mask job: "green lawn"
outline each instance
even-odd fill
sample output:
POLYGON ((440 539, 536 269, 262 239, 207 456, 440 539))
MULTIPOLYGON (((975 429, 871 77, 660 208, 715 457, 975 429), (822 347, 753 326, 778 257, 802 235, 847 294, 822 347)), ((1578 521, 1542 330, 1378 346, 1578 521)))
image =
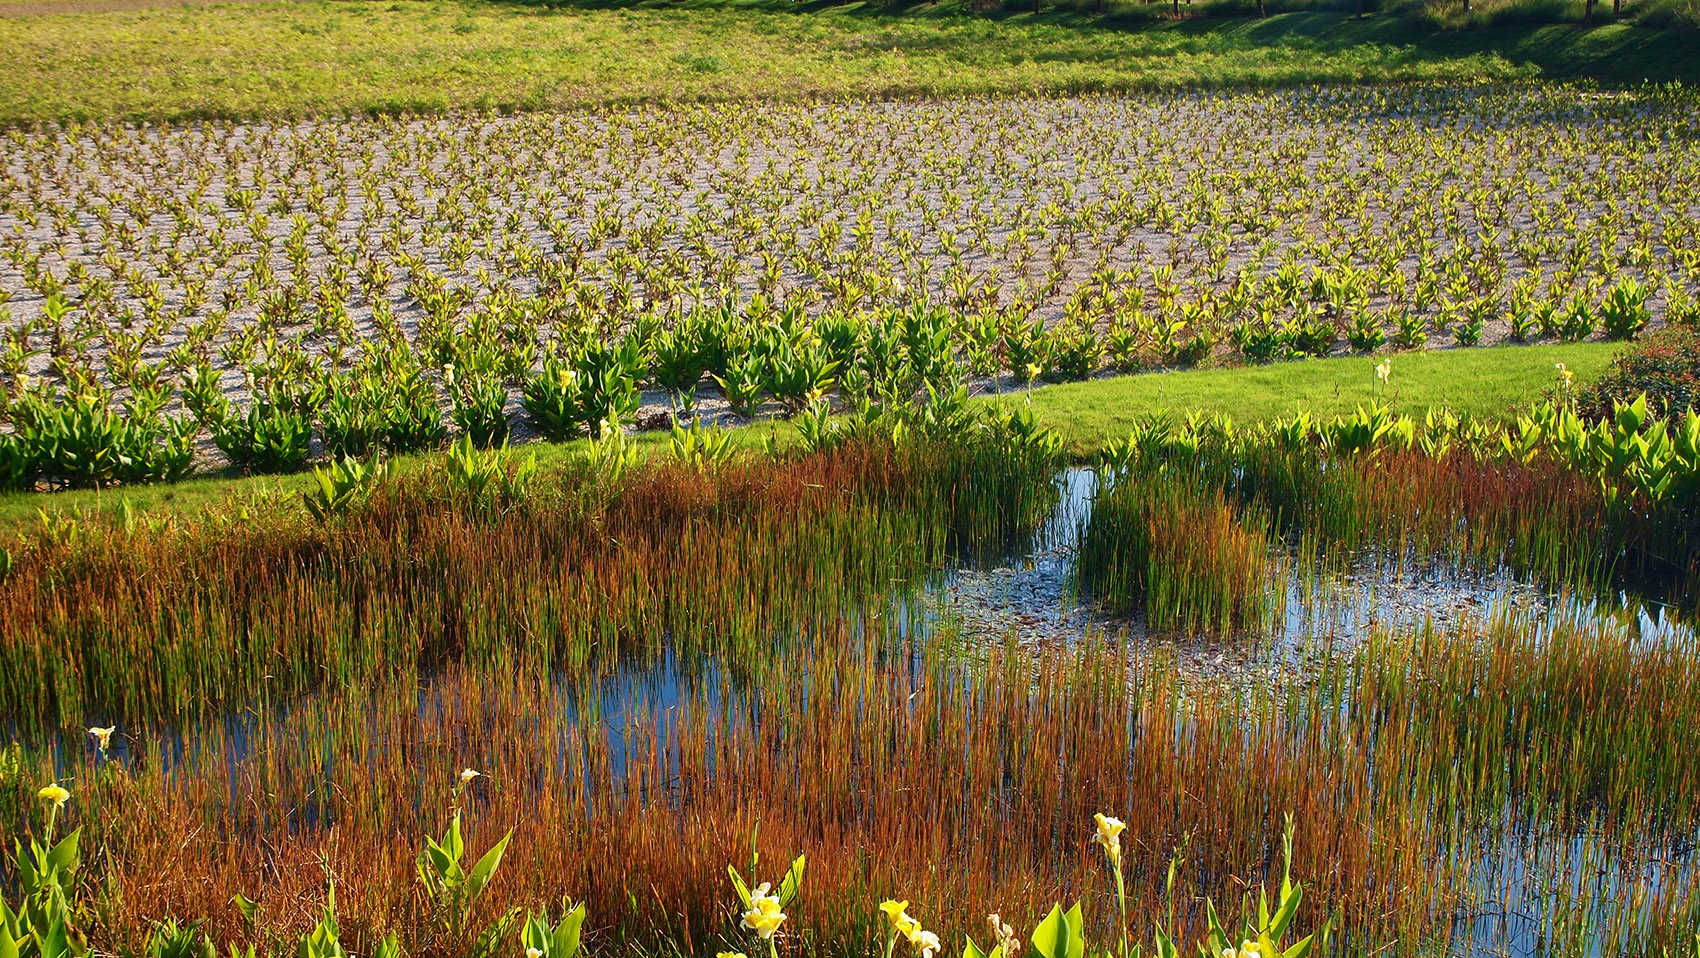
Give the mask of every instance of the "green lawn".
MULTIPOLYGON (((1331 417, 1379 396, 1405 412, 1420 415, 1430 406, 1448 406, 1459 413, 1508 418, 1555 384, 1555 362, 1564 362, 1584 381, 1602 372, 1616 348, 1608 344, 1583 344, 1443 350, 1393 356, 1391 381, 1384 391, 1379 388, 1372 368, 1382 357, 1315 360, 1241 369, 1216 369, 1127 376, 1039 388, 1030 392, 987 397, 986 402, 1030 401, 1042 420, 1065 436, 1071 456, 1087 460, 1109 439, 1120 438, 1135 420, 1163 411, 1181 415, 1193 410, 1225 413, 1242 422, 1262 421, 1306 410, 1319 417, 1331 417)), ((117 490, 0 494, 0 529, 34 521, 39 509, 116 513, 126 498, 137 511, 194 510, 244 497, 293 497, 307 491, 313 479, 307 475, 247 477, 215 475, 177 483, 117 490)), ((768 436, 786 437, 791 428, 788 423, 765 420, 731 432, 738 445, 755 449, 768 436)), ((540 443, 524 448, 536 452, 543 465, 579 454, 584 442, 561 445, 540 443)), ((669 434, 653 431, 636 436, 639 447, 665 450, 669 434)), ((397 460, 398 469, 414 468, 427 457, 411 456, 397 460)))
POLYGON ((459 0, 311 0, 292 4, 231 5, 38 15, 0 20, 0 124, 70 119, 160 120, 375 112, 558 108, 658 100, 736 99, 745 97, 1050 92, 1145 89, 1190 84, 1282 84, 1318 81, 1477 80, 1546 74, 1638 79, 1642 76, 1700 78, 1700 56, 1686 35, 1618 26, 1582 31, 1571 27, 1486 29, 1456 34, 1429 33, 1387 16, 1355 21, 1339 14, 1295 13, 1257 19, 1156 22, 1055 13, 983 17, 951 4, 894 12, 857 3, 835 6, 731 0, 712 4, 643 2, 599 8, 459 0))
POLYGON ((1564 362, 1582 382, 1603 373, 1616 348, 1606 343, 1576 344, 1441 350, 1391 356, 1392 373, 1385 389, 1378 383, 1373 367, 1387 357, 1335 358, 1238 369, 1192 370, 1067 384, 1034 391, 1030 401, 1041 419, 1063 433, 1071 454, 1082 459, 1095 453, 1107 438, 1120 438, 1135 421, 1165 410, 1180 415, 1195 410, 1223 413, 1249 423, 1287 416, 1302 410, 1318 417, 1333 417, 1379 397, 1403 412, 1420 415, 1430 407, 1446 406, 1463 415, 1509 418, 1556 384, 1556 363, 1564 362))

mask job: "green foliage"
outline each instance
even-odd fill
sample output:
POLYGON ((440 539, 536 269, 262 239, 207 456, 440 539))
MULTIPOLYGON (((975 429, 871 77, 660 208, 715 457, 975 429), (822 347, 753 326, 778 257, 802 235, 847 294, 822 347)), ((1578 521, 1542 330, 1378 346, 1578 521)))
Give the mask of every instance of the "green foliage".
MULTIPOLYGON (((1225 929, 1212 902, 1206 901, 1208 936, 1197 948, 1199 958, 1220 958, 1227 953, 1243 955, 1251 953, 1268 958, 1307 958, 1318 941, 1318 935, 1307 936, 1290 944, 1285 944, 1302 898, 1302 889, 1291 880, 1291 869, 1294 823, 1289 813, 1283 837, 1283 866, 1281 883, 1272 904, 1266 886, 1259 888, 1255 915, 1248 906, 1241 915, 1238 929, 1232 934, 1225 929), (1235 937, 1240 943, 1236 948, 1235 937)), ((1330 927, 1325 925, 1320 933, 1322 953, 1326 953, 1330 927)), ((1173 958, 1173 948, 1163 948, 1164 940, 1159 938, 1159 958, 1173 958)))
POLYGON ((753 419, 768 387, 765 365, 761 357, 753 353, 728 359, 724 375, 714 375, 713 379, 734 414, 746 419, 753 419))
POLYGON ((476 510, 505 510, 526 498, 537 473, 537 459, 535 451, 510 468, 513 456, 505 444, 498 450, 479 451, 470 435, 464 435, 450 446, 444 457, 444 468, 451 493, 467 501, 476 510))
POLYGON ((266 473, 299 471, 307 464, 312 433, 311 419, 300 411, 257 399, 248 406, 245 414, 233 417, 212 425, 214 444, 235 463, 251 472, 266 473))
POLYGON ((219 953, 210 936, 202 932, 196 922, 181 924, 169 918, 154 925, 144 952, 144 958, 219 958, 219 953))
POLYGON ((426 836, 426 846, 417 859, 417 874, 445 927, 453 937, 458 938, 463 934, 473 905, 482 894, 499 867, 512 835, 511 831, 489 849, 468 870, 461 865, 466 852, 461 826, 461 812, 456 808, 450 824, 440 842, 426 836))
POLYGON ((578 437, 583 416, 581 404, 585 387, 578 371, 557 357, 551 356, 545 359, 541 371, 527 380, 524 387, 522 405, 529 416, 532 427, 547 441, 562 442, 578 437))
POLYGON ((376 460, 364 462, 345 456, 333 461, 328 468, 315 467, 312 474, 317 488, 302 497, 310 516, 322 524, 343 516, 366 501, 388 473, 388 463, 376 460))
POLYGON ((14 840, 14 854, 10 877, 21 899, 16 910, 0 899, 0 954, 8 958, 83 958, 91 950, 75 920, 74 895, 77 873, 81 867, 80 827, 55 843, 54 830, 61 802, 51 802, 44 838, 30 837, 27 847, 22 840, 14 840))
POLYGON ((638 409, 640 398, 636 380, 648 366, 648 360, 638 339, 628 334, 618 345, 594 343, 584 349, 577 360, 582 386, 578 399, 580 421, 588 428, 592 438, 600 438, 630 422, 638 409))
POLYGON ((834 376, 837 366, 824 347, 812 345, 793 346, 783 343, 770 357, 765 387, 784 407, 788 415, 794 415, 810 405, 822 399, 835 382, 834 376))
POLYGON ((1651 292, 1634 278, 1625 278, 1612 287, 1600 305, 1599 312, 1600 322, 1607 338, 1615 340, 1628 340, 1636 338, 1647 326, 1651 318, 1647 303, 1651 292))
POLYGON ((1064 912, 1060 905, 1054 905, 1048 914, 1032 932, 1030 943, 1039 958, 1088 958, 1088 948, 1085 933, 1085 922, 1080 903, 1076 902, 1068 911, 1064 912))
POLYGON ((452 401, 451 420, 472 443, 480 448, 487 449, 506 445, 510 434, 510 425, 506 414, 507 390, 499 378, 490 374, 478 374, 449 382, 448 389, 452 401))
POLYGON ((1409 447, 1415 436, 1415 423, 1410 417, 1397 414, 1389 406, 1373 401, 1366 406, 1361 405, 1350 415, 1336 418, 1322 425, 1317 433, 1328 448, 1345 455, 1375 454, 1390 447, 1409 447))
POLYGON ((0 443, 0 485, 25 486, 38 478, 72 488, 171 481, 185 477, 192 466, 198 426, 190 419, 168 417, 159 412, 159 399, 133 398, 124 413, 112 409, 105 397, 90 391, 64 399, 52 392, 29 394, 13 406, 12 417, 19 431, 0 443))
POLYGON ((672 430, 670 445, 673 457, 691 469, 702 471, 714 468, 729 458, 733 450, 729 436, 720 428, 704 428, 700 421, 694 421, 688 429, 675 425, 672 430))
POLYGON ((582 902, 575 905, 565 900, 562 904, 562 915, 558 922, 551 924, 547 911, 528 915, 521 934, 521 945, 527 955, 535 954, 535 958, 574 958, 580 950, 582 929, 586 916, 586 905, 582 902))

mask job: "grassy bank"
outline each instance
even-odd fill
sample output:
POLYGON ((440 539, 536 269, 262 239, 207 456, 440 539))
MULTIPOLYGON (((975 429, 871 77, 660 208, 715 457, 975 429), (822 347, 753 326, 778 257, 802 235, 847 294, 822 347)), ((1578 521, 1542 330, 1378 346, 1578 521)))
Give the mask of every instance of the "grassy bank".
MULTIPOLYGON (((1379 396, 1412 413, 1443 405, 1474 416, 1508 416, 1540 395, 1554 383, 1554 362, 1564 362, 1584 381, 1603 371, 1615 348, 1608 343, 1577 344, 1438 351, 1393 356, 1394 373, 1385 392, 1378 390, 1370 358, 1340 358, 1239 369, 1217 369, 1118 377, 1042 388, 983 400, 1007 402, 1029 397, 1039 417, 1066 438, 1069 454, 1082 459, 1095 455, 1105 442, 1122 437, 1136 420, 1164 410, 1180 415, 1195 410, 1223 413, 1248 423, 1286 416, 1303 409, 1320 418, 1337 415, 1379 396)), ((256 501, 297 496, 311 488, 311 475, 245 476, 226 472, 181 482, 102 491, 82 490, 53 493, 15 493, 0 495, 0 529, 35 522, 40 509, 116 513, 127 500, 136 511, 195 510, 238 497, 256 501)), ((730 432, 735 444, 754 449, 770 438, 783 442, 793 431, 787 421, 764 420, 730 432)), ((547 465, 581 454, 588 441, 566 444, 534 443, 540 464, 547 465)), ((643 451, 666 450, 667 432, 638 433, 633 442, 643 451)), ((405 472, 430 457, 410 456, 398 458, 396 467, 405 472)))
POLYGON ((1033 392, 1031 401, 1040 418, 1063 434, 1071 454, 1081 458, 1095 454, 1107 439, 1120 438, 1137 421, 1156 411, 1221 413, 1244 422, 1263 421, 1305 411, 1319 418, 1349 413, 1359 405, 1378 398, 1417 415, 1429 407, 1447 406, 1459 413, 1480 417, 1509 417, 1555 385, 1555 363, 1562 362, 1581 380, 1592 379, 1605 369, 1615 349, 1607 343, 1578 344, 1421 352, 1390 357, 1392 373, 1385 389, 1377 380, 1373 369, 1384 357, 1317 360, 1238 369, 1191 370, 1066 384, 1033 392))
POLYGON ((1613 26, 1585 32, 1567 27, 1515 27, 1442 35, 1386 15, 1359 20, 1331 12, 1157 23, 1128 18, 1095 19, 1064 12, 983 17, 949 5, 906 13, 854 4, 578 7, 408 0, 387 3, 317 0, 295 4, 186 7, 16 17, 3 21, 7 42, 0 46, 0 122, 16 124, 69 119, 161 120, 379 112, 564 108, 639 101, 801 96, 1024 93, 1146 89, 1186 84, 1220 85, 1413 80, 1475 81, 1544 74, 1626 80, 1700 78, 1700 56, 1684 34, 1613 26))

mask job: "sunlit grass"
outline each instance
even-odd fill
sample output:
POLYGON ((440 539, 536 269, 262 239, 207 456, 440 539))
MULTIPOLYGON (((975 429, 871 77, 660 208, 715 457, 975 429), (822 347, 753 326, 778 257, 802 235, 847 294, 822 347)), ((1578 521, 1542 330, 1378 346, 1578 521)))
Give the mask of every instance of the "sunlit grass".
POLYGON ((796 14, 784 10, 648 7, 590 9, 465 2, 312 2, 38 16, 5 21, 10 40, 0 52, 0 124, 69 119, 175 119, 462 110, 553 109, 660 100, 1025 93, 1158 88, 1184 84, 1286 84, 1350 80, 1488 80, 1531 74, 1491 51, 1458 53, 1426 50, 1403 31, 1336 23, 1333 34, 1228 21, 1218 30, 1151 25, 1127 31, 1024 18, 882 16, 859 5, 796 14))

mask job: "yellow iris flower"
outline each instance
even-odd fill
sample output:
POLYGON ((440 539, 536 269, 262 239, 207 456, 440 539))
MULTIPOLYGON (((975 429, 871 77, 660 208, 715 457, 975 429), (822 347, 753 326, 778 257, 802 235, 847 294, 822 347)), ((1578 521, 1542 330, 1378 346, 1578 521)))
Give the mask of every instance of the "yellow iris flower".
POLYGON ((753 931, 764 940, 771 939, 787 917, 780 909, 780 903, 778 897, 768 894, 771 885, 765 883, 752 890, 749 909, 742 917, 742 926, 753 931))
POLYGON ((1119 863, 1121 851, 1120 834, 1126 827, 1125 822, 1098 812, 1095 816, 1097 830, 1093 840, 1104 848, 1107 856, 1112 863, 1119 863))
POLYGON ((921 926, 919 922, 907 915, 906 910, 910 902, 889 900, 881 904, 880 908, 886 915, 897 933, 907 937, 920 930, 921 926))

